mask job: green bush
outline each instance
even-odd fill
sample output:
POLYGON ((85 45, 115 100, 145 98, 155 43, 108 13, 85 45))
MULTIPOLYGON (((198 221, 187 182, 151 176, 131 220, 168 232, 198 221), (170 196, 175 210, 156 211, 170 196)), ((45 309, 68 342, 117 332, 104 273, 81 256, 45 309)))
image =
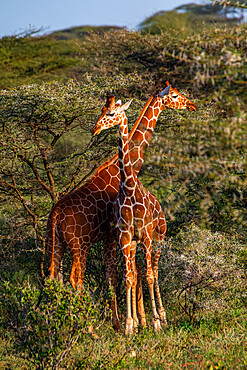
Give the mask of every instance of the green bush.
POLYGON ((222 6, 217 4, 201 4, 189 3, 177 7, 171 11, 161 11, 144 20, 139 26, 139 28, 142 32, 154 34, 160 34, 165 31, 173 32, 176 31, 185 35, 199 32, 203 28, 209 30, 214 27, 220 27, 224 26, 231 27, 242 21, 242 13, 236 9, 222 6))
POLYGON ((89 331, 97 316, 97 312, 89 296, 78 291, 73 291, 69 285, 63 285, 54 281, 46 282, 41 292, 28 284, 16 287, 12 286, 6 282, 2 287, 1 304, 1 326, 13 330, 14 334, 16 351, 22 356, 27 359, 38 369, 50 368, 55 369, 61 364, 68 355, 72 347, 80 340, 81 345, 85 341, 89 340, 89 331))
POLYGON ((190 225, 180 230, 176 236, 169 238, 164 246, 162 255, 159 265, 159 279, 162 291, 162 296, 165 297, 166 304, 170 309, 172 314, 176 305, 180 306, 182 312, 192 325, 195 319, 198 325, 208 313, 219 312, 223 313, 229 310, 239 309, 244 312, 247 307, 247 290, 245 250, 245 241, 237 236, 228 236, 219 232, 213 233, 208 230, 199 229, 193 222, 190 225))

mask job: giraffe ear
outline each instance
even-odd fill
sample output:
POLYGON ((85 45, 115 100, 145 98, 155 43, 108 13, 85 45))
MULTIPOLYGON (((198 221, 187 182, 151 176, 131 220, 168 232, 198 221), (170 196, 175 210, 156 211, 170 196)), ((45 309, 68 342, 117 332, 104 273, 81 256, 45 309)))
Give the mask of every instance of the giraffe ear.
POLYGON ((134 100, 132 99, 128 102, 127 102, 121 106, 121 110, 127 110, 132 102, 134 100))
POLYGON ((171 86, 170 84, 169 86, 168 86, 163 90, 159 92, 159 97, 161 97, 161 98, 167 95, 169 95, 170 90, 171 86))
POLYGON ((114 104, 119 105, 121 106, 122 104, 121 100, 119 100, 114 104))
POLYGON ((107 107, 111 108, 115 103, 115 96, 109 96, 108 98, 107 96, 106 103, 106 107, 107 107))

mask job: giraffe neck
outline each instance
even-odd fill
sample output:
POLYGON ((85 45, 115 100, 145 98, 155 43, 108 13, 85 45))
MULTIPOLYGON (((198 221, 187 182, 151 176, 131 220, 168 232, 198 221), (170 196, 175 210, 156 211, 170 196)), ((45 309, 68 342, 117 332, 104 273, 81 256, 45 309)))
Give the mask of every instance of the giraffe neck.
POLYGON ((120 122, 119 127, 119 166, 121 179, 120 183, 120 187, 124 191, 126 196, 131 195, 133 194, 133 190, 135 186, 136 181, 135 180, 135 174, 133 170, 132 165, 130 161, 129 145, 128 128, 127 123, 127 119, 126 117, 120 122))
POLYGON ((148 146, 151 140, 152 134, 156 124, 158 118, 160 114, 163 109, 162 99, 157 96, 155 96, 152 100, 147 109, 143 117, 137 127, 131 139, 129 146, 130 159, 134 170, 137 176, 141 168, 144 160, 144 155, 146 146, 148 146))
MULTIPOLYGON (((152 135, 154 129, 159 115, 163 109, 162 99, 155 95, 148 104, 146 109, 140 122, 132 127, 129 137, 130 137, 129 144, 129 152, 132 168, 137 176, 142 166, 144 159, 144 154, 146 146, 149 145, 152 135)), ((114 168, 114 174, 116 168, 119 168, 117 163, 118 157, 118 153, 116 153, 110 160, 106 162, 99 166, 95 174, 91 179, 92 182, 99 176, 110 168, 114 168)), ((117 187, 118 189, 118 182, 117 187)))

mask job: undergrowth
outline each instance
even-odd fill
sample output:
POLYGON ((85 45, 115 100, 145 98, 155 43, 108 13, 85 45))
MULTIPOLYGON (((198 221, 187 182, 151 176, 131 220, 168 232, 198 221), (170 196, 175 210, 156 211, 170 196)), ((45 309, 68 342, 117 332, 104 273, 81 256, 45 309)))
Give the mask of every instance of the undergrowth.
MULTIPOLYGON (((45 369, 53 368, 72 369, 150 368, 175 369, 186 368, 225 369, 229 368, 244 369, 247 364, 245 348, 246 344, 247 317, 246 276, 246 252, 242 239, 198 228, 194 223, 190 226, 180 231, 177 236, 169 238, 164 246, 160 263, 159 278, 163 301, 167 312, 168 324, 158 333, 154 333, 151 326, 150 309, 147 287, 144 282, 144 297, 148 324, 146 328, 139 328, 139 332, 130 337, 125 337, 120 333, 115 333, 112 329, 107 290, 97 290, 88 284, 84 293, 73 291, 68 283, 46 282, 43 289, 28 280, 10 276, 8 282, 1 278, 1 318, 0 367, 12 369, 36 368, 45 369), (194 306, 193 321, 191 313, 194 306)), ((99 276, 97 270, 87 270, 91 280, 96 282, 95 286, 100 285, 100 279, 104 282, 104 276, 99 276)), ((124 301, 119 301, 119 312, 123 328, 125 305, 124 301)), ((22 271, 28 263, 31 269, 37 271, 32 261, 23 260, 19 267, 22 271)), ((92 250, 89 259, 89 266, 94 266, 93 261, 98 255, 92 250)), ((14 261, 9 258, 9 269, 14 261)))

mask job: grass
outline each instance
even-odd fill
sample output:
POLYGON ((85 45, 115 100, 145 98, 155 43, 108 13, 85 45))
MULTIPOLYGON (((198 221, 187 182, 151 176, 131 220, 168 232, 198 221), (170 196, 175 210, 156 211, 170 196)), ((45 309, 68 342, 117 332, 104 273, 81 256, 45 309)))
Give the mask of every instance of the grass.
MULTIPOLYGON (((237 314, 232 310, 224 313, 208 313, 204 318, 199 327, 192 327, 185 321, 181 319, 176 322, 169 322, 167 327, 159 333, 155 333, 148 327, 130 338, 114 333, 109 323, 107 323, 97 331, 98 338, 96 339, 89 334, 87 340, 83 342, 83 347, 79 343, 71 352, 69 357, 61 368, 80 369, 86 368, 95 369, 111 369, 115 368, 128 369, 179 369, 183 368, 194 369, 245 369, 247 365, 246 344, 246 317, 237 314)), ((29 362, 21 359, 20 355, 13 350, 13 341, 9 338, 1 342, 0 348, 1 354, 0 367, 11 369, 25 369, 29 362)))
MULTIPOLYGON (((175 236, 168 239, 160 261, 159 278, 164 303, 167 313, 168 325, 158 333, 154 333, 150 323, 150 308, 146 284, 143 285, 148 326, 130 337, 125 337, 120 333, 115 333, 112 328, 109 307, 107 307, 107 292, 86 288, 91 294, 96 312, 93 319, 94 332, 91 334, 86 331, 71 349, 68 355, 59 368, 64 369, 111 369, 115 368, 132 369, 245 369, 247 365, 246 340, 247 324, 246 283, 244 251, 244 243, 239 239, 201 229, 192 223, 188 228, 183 229, 175 236), (188 284, 196 280, 200 276, 205 276, 205 281, 210 278, 210 284, 203 284, 199 285, 202 294, 198 296, 196 315, 192 325, 189 317, 180 307, 178 303, 179 292, 188 284), (222 273, 228 273, 220 280, 214 280, 213 273, 218 276, 222 273), (212 265, 212 256, 216 261, 212 265)), ((9 253, 5 271, 7 275, 9 287, 13 287, 8 294, 2 294, 5 298, 2 307, 7 307, 4 315, 0 324, 1 335, 0 346, 0 368, 17 369, 34 368, 28 357, 29 352, 27 347, 20 346, 18 337, 11 327, 11 321, 3 319, 16 310, 11 302, 11 293, 19 289, 24 299, 24 291, 25 281, 34 287, 39 279, 37 275, 38 270, 36 261, 40 252, 28 255, 32 258, 26 259, 27 252, 23 250, 19 252, 18 264, 19 274, 12 276, 11 272, 16 262, 16 258, 9 253), (29 266, 29 274, 25 273, 29 266)), ((100 276, 93 262, 100 254, 100 246, 99 251, 97 255, 93 249, 90 254, 88 267, 94 266, 94 270, 87 269, 86 273, 95 284, 104 286, 104 276, 100 276)), ((120 315, 123 328, 125 305, 124 301, 119 301, 120 315)), ((19 311, 21 315, 26 312, 23 304, 24 300, 21 304, 19 311)), ((58 311, 57 323, 62 311, 58 311)), ((48 365, 40 368, 51 368, 48 365)), ((19 326, 23 325, 20 320, 19 326)))
MULTIPOLYGON (((90 359, 91 368, 122 368, 129 369, 133 368, 138 369, 167 369, 196 368, 208 368, 217 366, 221 369, 226 368, 244 368, 247 359, 244 353, 244 332, 236 328, 223 329, 209 332, 208 329, 189 329, 181 327, 173 327, 169 326, 161 332, 163 333, 156 334, 146 331, 130 339, 119 337, 112 339, 112 335, 108 339, 105 335, 93 344, 94 349, 94 353, 90 359)), ((87 362, 86 366, 90 366, 87 362)))

